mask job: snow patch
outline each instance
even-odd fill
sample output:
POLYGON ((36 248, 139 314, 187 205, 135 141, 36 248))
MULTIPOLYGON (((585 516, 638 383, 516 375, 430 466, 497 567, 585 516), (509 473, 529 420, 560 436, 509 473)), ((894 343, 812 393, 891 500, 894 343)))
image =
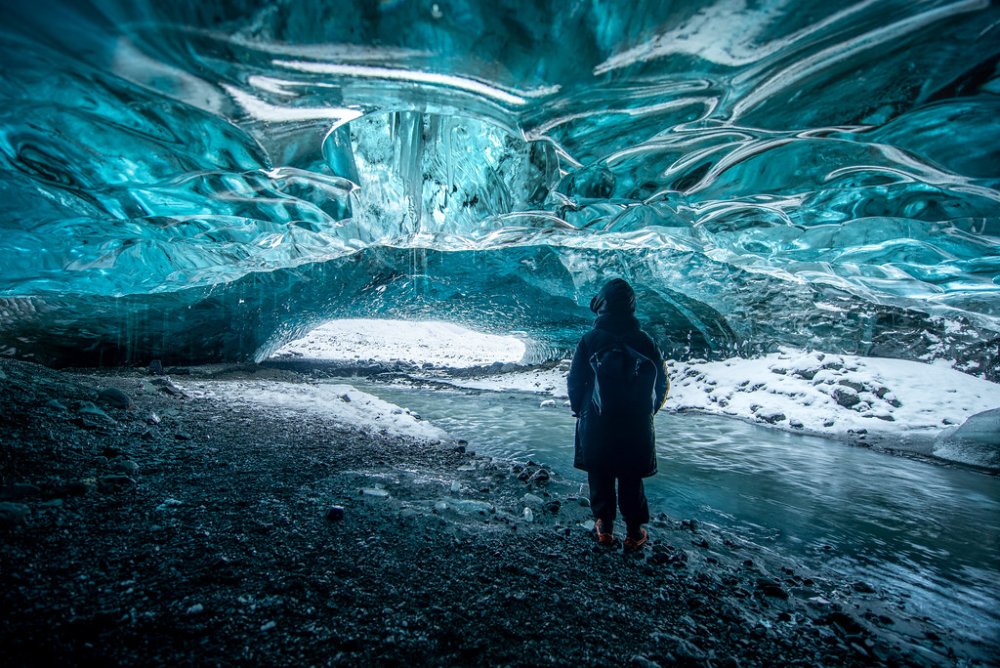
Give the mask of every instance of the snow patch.
POLYGON ((925 363, 894 359, 838 355, 784 349, 779 352, 755 359, 733 359, 717 362, 676 362, 669 365, 672 387, 668 407, 674 410, 699 410, 833 436, 856 432, 896 436, 935 436, 944 430, 962 423, 972 415, 1000 405, 1000 386, 952 369, 945 362, 925 363))
POLYGON ((501 336, 482 333, 455 324, 437 321, 414 321, 358 319, 342 319, 328 322, 318 327, 302 338, 287 344, 274 353, 275 358, 300 357, 312 359, 343 361, 369 361, 383 363, 402 362, 458 368, 520 362, 524 356, 526 348, 523 341, 513 336, 501 336))
POLYGON ((448 440, 446 432, 420 419, 409 411, 347 385, 327 384, 312 385, 267 381, 239 381, 204 384, 200 388, 204 394, 223 400, 296 414, 318 415, 333 422, 355 427, 372 434, 403 436, 430 443, 448 440))

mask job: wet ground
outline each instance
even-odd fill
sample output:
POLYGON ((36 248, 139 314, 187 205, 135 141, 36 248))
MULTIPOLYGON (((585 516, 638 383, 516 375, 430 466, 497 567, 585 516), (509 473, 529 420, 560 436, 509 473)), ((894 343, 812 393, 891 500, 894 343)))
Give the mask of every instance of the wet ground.
POLYGON ((985 649, 957 641, 945 630, 907 613, 875 585, 810 573, 734 533, 660 514, 651 525, 652 543, 638 556, 595 546, 586 525, 589 515, 576 482, 541 462, 516 461, 477 454, 475 440, 424 445, 350 426, 191 396, 183 390, 187 378, 222 383, 265 377, 303 383, 299 373, 259 368, 174 370, 170 378, 139 371, 76 375, 0 359, 0 468, 4 500, 0 509, 0 638, 7 665, 179 665, 610 665, 956 665, 986 662, 985 649))

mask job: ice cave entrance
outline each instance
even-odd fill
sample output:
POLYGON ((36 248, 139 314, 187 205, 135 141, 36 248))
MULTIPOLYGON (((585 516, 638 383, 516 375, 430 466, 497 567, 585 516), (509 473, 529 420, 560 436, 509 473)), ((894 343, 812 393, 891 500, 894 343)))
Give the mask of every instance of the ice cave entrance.
POLYGON ((345 362, 370 362, 385 364, 400 362, 419 365, 423 364, 452 368, 463 368, 522 362, 526 351, 525 341, 517 336, 488 334, 443 321, 418 321, 383 319, 339 319, 327 322, 312 330, 305 336, 287 344, 273 354, 273 358, 301 358, 345 362))

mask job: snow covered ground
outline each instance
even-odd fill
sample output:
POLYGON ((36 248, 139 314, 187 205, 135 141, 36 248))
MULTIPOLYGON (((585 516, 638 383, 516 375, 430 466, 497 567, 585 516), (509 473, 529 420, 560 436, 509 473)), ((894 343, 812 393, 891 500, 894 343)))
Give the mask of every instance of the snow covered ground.
MULTIPOLYGON (((672 385, 665 409, 672 411, 692 410, 733 417, 779 428, 841 438, 861 435, 897 448, 921 443, 923 452, 966 463, 991 466, 998 460, 1000 438, 978 437, 979 443, 958 447, 947 439, 971 416, 1000 407, 1000 385, 953 370, 943 361, 927 363, 786 349, 755 359, 734 358, 723 361, 667 362, 672 385)), ((353 361, 428 363, 455 369, 516 362, 524 355, 524 343, 517 339, 483 334, 446 323, 357 320, 333 321, 280 350, 275 357, 290 356, 353 361)), ((432 378, 458 387, 499 392, 527 392, 565 401, 568 361, 554 368, 483 374, 473 377, 434 373, 432 378)), ((388 410, 396 418, 378 417, 378 422, 421 431, 429 426, 412 419, 412 424, 385 407, 370 404, 380 417, 388 410)), ((276 395, 268 402, 325 405, 318 395, 328 391, 317 389, 312 397, 290 399, 276 395)), ((367 405, 357 402, 343 418, 367 420, 358 410, 367 405)))
POLYGON ((317 415, 334 422, 353 426, 375 434, 413 437, 420 441, 433 443, 447 440, 448 436, 444 431, 420 419, 411 412, 347 385, 292 383, 269 381, 232 381, 185 385, 184 389, 194 395, 207 395, 237 403, 249 404, 291 413, 317 415))
POLYGON ((518 363, 525 354, 525 344, 516 337, 485 334, 446 322, 355 319, 330 321, 311 331, 304 337, 286 345, 274 353, 275 358, 299 357, 313 359, 342 361, 403 362, 457 368, 504 363, 518 363))

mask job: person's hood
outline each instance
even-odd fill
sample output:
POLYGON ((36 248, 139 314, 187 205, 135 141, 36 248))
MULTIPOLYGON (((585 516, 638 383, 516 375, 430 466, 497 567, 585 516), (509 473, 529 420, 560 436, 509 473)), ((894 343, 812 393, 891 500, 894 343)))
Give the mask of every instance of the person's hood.
POLYGON ((636 297, 633 288, 623 279, 617 278, 608 282, 591 301, 590 307, 593 312, 599 315, 609 313, 634 313, 636 309, 636 297))

